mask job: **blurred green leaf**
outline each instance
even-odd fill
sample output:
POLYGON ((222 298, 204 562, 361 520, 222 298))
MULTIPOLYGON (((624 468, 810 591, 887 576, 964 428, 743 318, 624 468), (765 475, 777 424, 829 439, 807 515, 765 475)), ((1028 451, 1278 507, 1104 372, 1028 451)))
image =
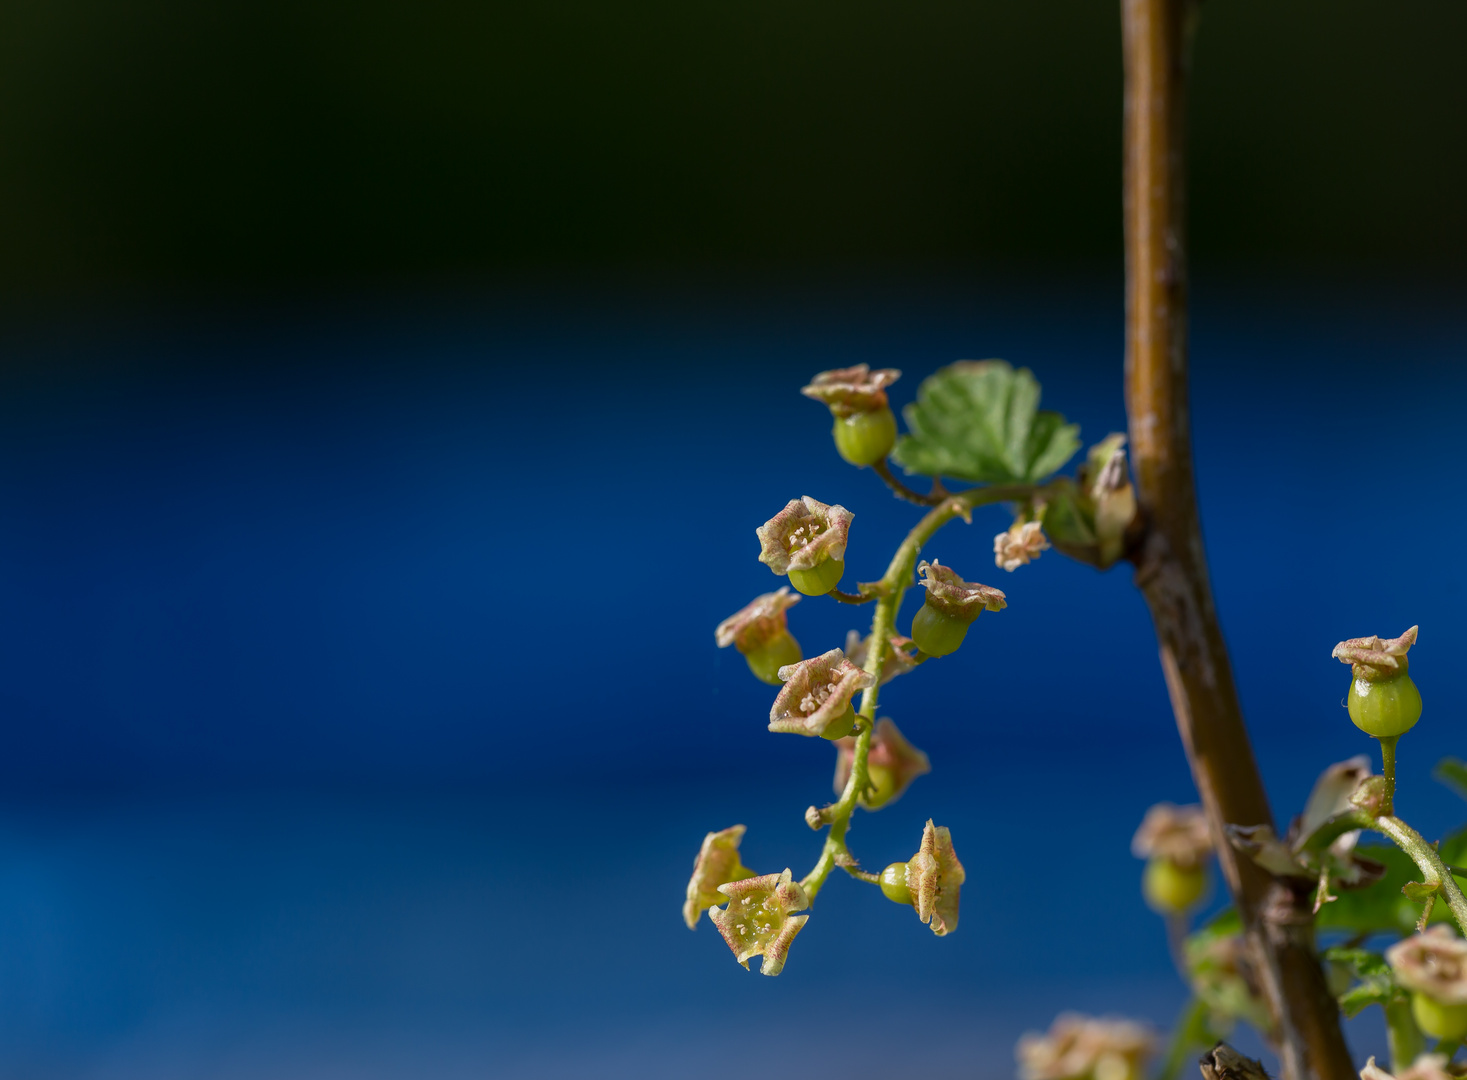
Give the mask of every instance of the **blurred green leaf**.
MULTIPOLYGON (((1364 889, 1338 891, 1338 899, 1324 905, 1316 917, 1316 927, 1325 930, 1341 930, 1358 933, 1393 932, 1405 935, 1412 934, 1421 912, 1421 905, 1412 901, 1401 891, 1407 884, 1420 879, 1421 873, 1409 856, 1394 846, 1361 845, 1356 848, 1357 855, 1385 864, 1388 871, 1379 881, 1364 889)), ((1437 905, 1430 922, 1441 922, 1451 918, 1445 905, 1437 905)))
POLYGON ((1326 963, 1344 966, 1360 981, 1338 996, 1339 1004, 1346 1017, 1352 1017, 1371 1004, 1385 1006, 1403 995, 1386 960, 1379 954, 1363 949, 1332 948, 1325 951, 1322 958, 1326 963))
POLYGON ((1433 777, 1463 797, 1467 799, 1467 764, 1458 758, 1449 756, 1438 762, 1433 771, 1433 777))
MULTIPOLYGON (((1467 867, 1467 825, 1445 836, 1440 843, 1438 849, 1440 855, 1444 862, 1451 866, 1460 868, 1467 867)), ((1459 877, 1463 875, 1453 875, 1459 877)))
POLYGON ((1078 425, 1068 424, 1058 412, 1038 410, 1041 388, 1029 369, 1016 370, 1002 360, 960 362, 939 370, 920 384, 917 400, 903 411, 908 431, 898 442, 893 457, 910 473, 947 476, 977 483, 1021 483, 1041 481, 1062 467, 1080 447, 1078 425))

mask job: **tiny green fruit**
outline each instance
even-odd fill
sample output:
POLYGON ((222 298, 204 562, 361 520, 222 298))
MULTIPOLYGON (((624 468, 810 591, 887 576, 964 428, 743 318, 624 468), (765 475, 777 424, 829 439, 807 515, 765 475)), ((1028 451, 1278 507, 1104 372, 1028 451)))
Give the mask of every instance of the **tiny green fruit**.
POLYGON ((825 595, 835 588, 843 574, 845 562, 827 557, 823 559, 813 568, 806 570, 792 568, 788 570, 788 579, 798 592, 811 596, 825 595))
POLYGON ((868 761, 867 771, 870 787, 863 796, 862 805, 871 810, 879 809, 897 795, 898 778, 895 772, 889 767, 879 764, 873 764, 868 761))
POLYGON ((1458 1040, 1467 1035, 1467 1004, 1445 1004, 1416 991, 1412 996, 1412 1014, 1423 1033, 1433 1038, 1447 1040, 1458 1040))
POLYGON ((833 741, 849 735, 854 728, 856 715, 853 705, 848 704, 846 710, 842 715, 831 722, 821 734, 822 738, 833 741))
POLYGON ((1142 881, 1143 894, 1149 906, 1160 914, 1180 914, 1192 908, 1202 897, 1206 884, 1205 869, 1201 866, 1183 867, 1166 858, 1154 857, 1146 863, 1142 881))
POLYGON ((1422 701, 1418 690, 1405 669, 1406 664, 1404 656, 1401 660, 1402 670, 1390 678, 1371 680, 1361 677, 1353 678, 1348 697, 1349 716, 1358 728, 1375 738, 1390 738, 1403 734, 1416 724, 1422 712, 1422 701))
POLYGON ((777 674, 780 667, 796 663, 803 659, 801 647, 787 630, 745 654, 745 658, 752 673, 763 682, 777 686, 781 684, 777 674))
POLYGON ((905 862, 894 862, 886 867, 880 874, 880 888, 884 895, 890 900, 896 903, 908 905, 912 905, 912 896, 907 882, 909 865, 905 862))
POLYGON ((858 466, 869 466, 887 457, 895 445, 897 430, 894 414, 888 406, 869 412, 858 412, 846 417, 835 417, 833 435, 836 447, 841 457, 849 463, 858 466))
POLYGON ((911 632, 912 640, 922 652, 934 657, 946 656, 956 651, 963 643, 970 624, 938 611, 930 605, 925 604, 913 617, 911 632))

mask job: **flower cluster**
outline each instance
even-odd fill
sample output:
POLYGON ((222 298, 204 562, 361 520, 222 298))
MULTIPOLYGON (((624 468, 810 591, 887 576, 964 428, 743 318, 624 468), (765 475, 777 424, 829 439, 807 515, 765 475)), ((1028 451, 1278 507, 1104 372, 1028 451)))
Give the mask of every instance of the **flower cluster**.
POLYGON ((787 869, 781 873, 749 878, 720 885, 719 890, 728 900, 727 907, 711 909, 710 916, 741 965, 747 969, 749 959, 761 955, 761 974, 776 976, 783 968, 790 945, 809 917, 793 914, 808 909, 809 901, 801 885, 793 881, 791 871, 787 869))
POLYGON ((1021 1080, 1138 1080, 1144 1073, 1145 1062, 1155 1051, 1156 1041, 1149 1029, 1131 1021, 1113 1018, 1094 1018, 1074 1013, 1060 1014, 1046 1034, 1028 1033, 1021 1038, 1016 1048, 1021 1080))
POLYGON ((854 516, 842 506, 824 504, 808 496, 790 501, 785 508, 755 531, 761 546, 759 561, 765 563, 775 574, 786 575, 791 570, 810 570, 826 559, 843 561, 847 545, 849 528, 854 516))
POLYGON ((876 678, 849 662, 840 649, 834 649, 819 656, 779 669, 779 676, 784 683, 770 710, 768 729, 772 732, 838 738, 850 732, 854 720, 852 698, 856 692, 875 685, 876 678))

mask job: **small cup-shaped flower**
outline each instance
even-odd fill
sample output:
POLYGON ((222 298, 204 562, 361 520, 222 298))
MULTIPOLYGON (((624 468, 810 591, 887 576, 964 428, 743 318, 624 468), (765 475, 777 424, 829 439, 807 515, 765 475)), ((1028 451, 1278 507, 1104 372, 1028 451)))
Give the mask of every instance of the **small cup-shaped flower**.
POLYGON ((1156 1040, 1148 1028, 1130 1021, 1113 1018, 1094 1018, 1074 1013, 1065 1013, 1058 1016, 1047 1033, 1028 1033, 1021 1037, 1015 1049, 1021 1080, 1139 1080, 1144 1075, 1146 1061, 1155 1052, 1156 1040))
POLYGON ((1038 558, 1040 553, 1050 546, 1043 533, 1041 523, 1037 521, 1016 522, 1007 531, 996 535, 994 541, 995 565, 1009 572, 1038 558))
POLYGON ((775 592, 762 594, 739 611, 719 624, 714 632, 720 649, 733 644, 744 657, 755 676, 771 685, 779 685, 778 668, 798 662, 803 655, 799 645, 788 629, 786 611, 801 600, 785 586, 775 592))
POLYGON ((913 618, 912 639, 920 650, 930 656, 937 657, 949 655, 960 647, 972 622, 985 610, 998 611, 1006 607, 1005 594, 1000 590, 979 584, 967 582, 951 569, 934 561, 930 563, 923 561, 918 566, 920 581, 926 592, 924 604, 913 618))
MULTIPOLYGON (((889 646, 883 659, 879 679, 879 685, 885 685, 896 677, 914 670, 917 666, 911 653, 914 643, 910 638, 893 633, 889 638, 889 646)), ((850 630, 847 634, 844 652, 849 660, 858 667, 865 668, 870 642, 870 636, 862 637, 858 631, 850 630)))
POLYGON ((1361 1080, 1458 1080, 1447 1070, 1448 1060, 1446 1054, 1420 1054, 1409 1067, 1398 1074, 1392 1074, 1377 1066, 1373 1055, 1369 1058, 1365 1067, 1359 1071, 1361 1080))
POLYGON ((1214 848, 1203 809, 1197 805, 1181 807, 1165 802, 1151 806, 1131 842, 1134 856, 1148 860, 1143 876, 1143 893, 1149 906, 1161 914, 1181 913, 1193 907, 1202 897, 1206 888, 1205 860, 1214 848))
POLYGON ((955 930, 958 922, 960 889, 965 879, 965 872, 955 853, 949 830, 945 827, 935 827, 930 818, 925 826, 920 848, 907 863, 907 885, 921 922, 928 924, 936 935, 943 936, 955 930))
POLYGON ((1375 636, 1345 640, 1335 646, 1331 656, 1352 666, 1352 682, 1348 698, 1349 715, 1358 728, 1377 738, 1393 738, 1405 733, 1418 722, 1422 709, 1420 694, 1410 677, 1407 654, 1418 638, 1418 627, 1413 626, 1396 639, 1385 639, 1375 636))
POLYGON ((824 595, 835 587, 843 573, 848 534, 853 515, 842 506, 825 504, 805 495, 800 499, 792 500, 777 515, 755 531, 761 546, 759 561, 766 563, 775 574, 786 575, 796 590, 807 595, 824 595))
POLYGON ((871 370, 865 363, 853 367, 820 372, 801 391, 804 395, 827 404, 834 418, 833 436, 838 452, 847 462, 859 466, 870 465, 885 458, 893 449, 897 433, 895 417, 890 407, 885 389, 899 378, 901 373, 895 369, 871 370))
POLYGON ((700 915, 703 910, 724 902, 725 897, 718 891, 718 887, 729 882, 753 876, 753 872, 742 864, 738 848, 747 827, 741 824, 720 831, 707 833, 697 856, 687 889, 683 915, 689 929, 695 929, 700 915))
MULTIPOLYGON (((876 810, 898 799, 914 779, 931 771, 927 755, 907 741, 894 723, 888 718, 880 718, 876 723, 868 753, 867 764, 870 788, 858 794, 858 804, 869 810, 876 810)), ((833 789, 838 794, 844 790, 854 763, 856 740, 851 736, 837 741, 838 755, 833 789)))
POLYGON ((1440 925, 1395 944, 1387 950, 1386 956, 1400 985, 1412 991, 1412 1011, 1417 1023, 1426 1034, 1439 1039, 1460 1039, 1467 1035, 1467 943, 1457 937, 1448 926, 1440 925))
POLYGON ((762 955, 761 974, 778 976, 784 965, 790 945, 809 917, 795 914, 809 907, 808 898, 799 883, 793 881, 791 871, 787 868, 783 873, 752 877, 724 884, 718 889, 729 901, 725 908, 711 908, 710 916, 741 965, 747 970, 749 959, 762 955))
POLYGON ((875 678, 849 662, 841 650, 835 649, 818 656, 780 669, 778 675, 785 682, 772 705, 768 729, 773 732, 818 736, 833 740, 849 734, 854 725, 853 694, 875 685, 875 678))

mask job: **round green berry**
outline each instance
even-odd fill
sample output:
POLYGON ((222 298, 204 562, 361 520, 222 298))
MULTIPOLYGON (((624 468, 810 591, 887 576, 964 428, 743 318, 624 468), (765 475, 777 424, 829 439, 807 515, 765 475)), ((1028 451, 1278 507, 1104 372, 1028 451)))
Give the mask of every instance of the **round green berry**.
POLYGON ((1368 734, 1377 738, 1388 738, 1402 735, 1417 723, 1422 711, 1421 697, 1414 683, 1404 670, 1388 679, 1373 681, 1362 678, 1354 678, 1348 696, 1348 712, 1355 725, 1368 734))
POLYGON ((855 727, 856 714, 853 706, 848 704, 845 711, 842 715, 831 722, 821 734, 822 738, 833 741, 848 736, 855 727))
POLYGON ((848 417, 837 417, 834 423, 833 434, 836 447, 842 458, 853 465, 862 466, 872 465, 888 456, 894 447, 897 433, 895 417, 888 406, 875 411, 857 413, 848 417))
POLYGON ((829 593, 840 582, 844 569, 844 561, 827 558, 821 560, 814 568, 806 570, 789 569, 787 577, 794 588, 804 595, 819 596, 829 593))
POLYGON ((886 897, 896 903, 908 905, 912 905, 912 897, 907 883, 908 867, 907 862, 894 862, 886 867, 880 874, 880 889, 886 897))
POLYGON ((897 777, 893 770, 883 765, 868 763, 868 777, 871 787, 863 794, 862 804, 872 810, 881 808, 896 795, 897 777))
POLYGON ((911 636, 918 649, 930 656, 941 657, 955 652, 962 644, 970 624, 938 611, 925 603, 912 619, 911 636))
POLYGON ((801 647, 791 634, 786 630, 762 645, 744 654, 751 672, 763 682, 773 685, 781 685, 777 673, 780 667, 797 663, 803 658, 801 647))
POLYGON ((1180 914, 1192 908, 1202 897, 1206 884, 1205 870, 1201 866, 1182 867, 1168 859, 1157 857, 1147 861, 1143 875, 1143 894, 1149 906, 1159 914, 1180 914))
POLYGON ((1458 1040, 1467 1035, 1467 1004, 1444 1004, 1419 992, 1412 994, 1412 1014, 1423 1033, 1433 1038, 1447 1040, 1458 1040))

